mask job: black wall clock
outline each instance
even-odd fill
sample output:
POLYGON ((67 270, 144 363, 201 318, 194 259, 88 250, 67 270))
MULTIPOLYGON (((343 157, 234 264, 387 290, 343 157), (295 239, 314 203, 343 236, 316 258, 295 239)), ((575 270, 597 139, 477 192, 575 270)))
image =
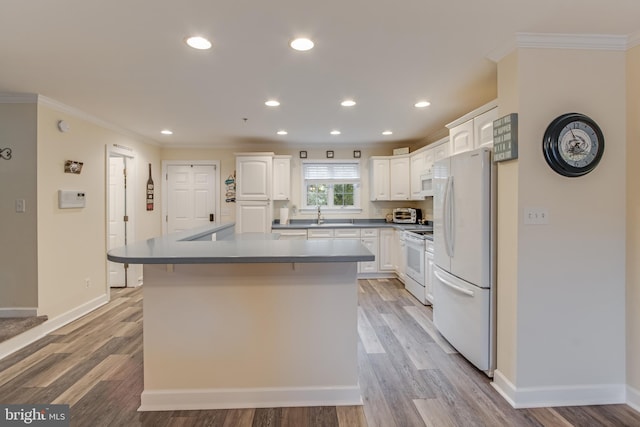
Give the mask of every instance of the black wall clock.
POLYGON ((553 120, 546 129, 543 140, 543 154, 548 164, 555 172, 568 177, 579 177, 592 171, 597 165, 601 159, 604 151, 604 138, 601 129, 592 119, 583 114, 577 113, 566 113, 553 120))

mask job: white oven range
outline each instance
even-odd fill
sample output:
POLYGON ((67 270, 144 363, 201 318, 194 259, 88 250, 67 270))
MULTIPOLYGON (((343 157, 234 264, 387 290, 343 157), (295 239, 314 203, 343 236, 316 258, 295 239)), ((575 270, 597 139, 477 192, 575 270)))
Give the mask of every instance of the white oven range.
POLYGON ((405 252, 407 264, 406 271, 405 288, 417 299, 423 304, 428 304, 426 297, 425 286, 426 277, 425 268, 425 252, 427 235, 432 235, 432 230, 419 229, 417 230, 405 230, 403 233, 405 241, 405 252))

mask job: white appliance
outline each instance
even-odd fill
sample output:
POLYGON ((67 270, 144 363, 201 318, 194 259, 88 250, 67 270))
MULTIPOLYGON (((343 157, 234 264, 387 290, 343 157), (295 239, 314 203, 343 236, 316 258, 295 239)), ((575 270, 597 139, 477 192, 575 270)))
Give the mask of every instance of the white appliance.
POLYGON ((406 267, 405 288, 424 305, 426 303, 425 296, 425 259, 424 255, 425 251, 425 241, 422 237, 409 231, 404 231, 405 250, 406 258, 406 267))
POLYGON ((434 167, 434 296, 433 320, 437 329, 464 357, 489 376, 493 375, 495 367, 495 327, 496 295, 494 259, 495 243, 495 180, 490 148, 483 148, 458 154, 436 162, 434 167))

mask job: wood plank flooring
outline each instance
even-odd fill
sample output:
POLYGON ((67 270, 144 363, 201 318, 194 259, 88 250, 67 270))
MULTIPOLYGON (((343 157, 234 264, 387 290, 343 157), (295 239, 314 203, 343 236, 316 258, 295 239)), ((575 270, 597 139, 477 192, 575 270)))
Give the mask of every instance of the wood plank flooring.
POLYGON ((143 387, 142 328, 142 289, 112 289, 112 302, 0 361, 0 403, 65 403, 71 405, 71 426, 217 426, 221 427, 252 426, 402 427, 425 426, 566 426, 640 426, 640 414, 626 405, 526 409, 516 410, 510 407, 490 385, 490 381, 463 358, 433 328, 431 309, 420 304, 408 294, 398 280, 360 280, 358 316, 360 381, 364 403, 362 407, 321 407, 242 409, 198 411, 137 412, 143 387))

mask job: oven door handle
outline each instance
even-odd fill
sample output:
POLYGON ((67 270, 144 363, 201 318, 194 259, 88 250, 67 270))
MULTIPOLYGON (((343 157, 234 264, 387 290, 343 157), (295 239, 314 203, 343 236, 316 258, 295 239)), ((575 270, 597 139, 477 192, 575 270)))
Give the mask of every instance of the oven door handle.
POLYGON ((463 288, 459 286, 458 286, 447 279, 443 276, 436 270, 437 271, 434 271, 435 276, 445 285, 454 290, 459 292, 460 293, 473 297, 474 296, 474 292, 463 288))

